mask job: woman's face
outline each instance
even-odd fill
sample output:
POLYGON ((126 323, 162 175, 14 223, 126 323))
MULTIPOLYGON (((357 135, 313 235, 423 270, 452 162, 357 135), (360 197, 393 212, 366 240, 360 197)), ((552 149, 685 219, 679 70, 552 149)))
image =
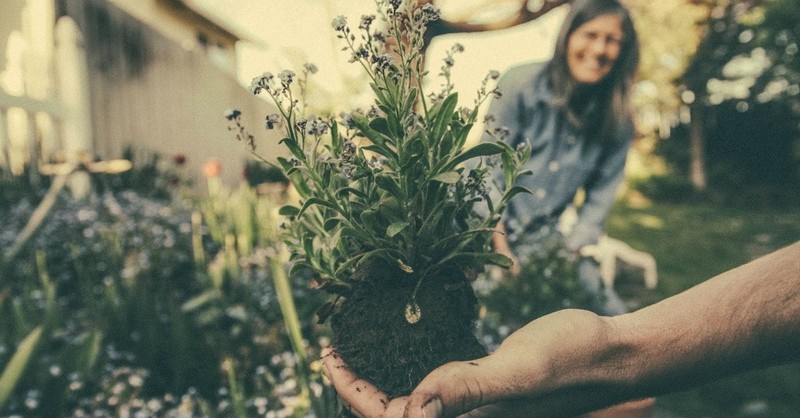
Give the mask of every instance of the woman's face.
POLYGON ((570 34, 567 44, 567 63, 571 75, 579 84, 596 84, 609 74, 620 54, 623 37, 622 20, 620 16, 613 14, 605 14, 594 18, 581 25, 570 34))

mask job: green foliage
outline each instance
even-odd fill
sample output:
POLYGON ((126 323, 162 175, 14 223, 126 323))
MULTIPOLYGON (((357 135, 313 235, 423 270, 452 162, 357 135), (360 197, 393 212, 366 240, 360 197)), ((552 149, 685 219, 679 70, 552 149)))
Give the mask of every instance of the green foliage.
MULTIPOLYGON (((375 16, 362 16, 358 32, 352 32, 343 16, 333 21, 337 36, 347 44, 343 49, 352 53, 352 61, 360 64, 369 78, 375 99, 373 107, 367 112, 357 111, 338 119, 303 116, 301 101, 306 78, 315 68, 308 65, 296 81, 294 72, 284 71, 276 76, 267 73, 253 80, 252 89, 255 94, 266 92, 278 108, 278 114, 267 116, 267 128, 282 125, 285 135, 281 142, 291 154, 291 158, 278 158, 279 166, 291 181, 301 198, 300 204, 283 206, 281 214, 288 217, 286 242, 293 252, 295 266, 316 272, 323 282, 346 286, 358 265, 373 257, 395 264, 419 281, 445 267, 455 267, 464 271, 481 270, 487 264, 509 266, 511 261, 488 250, 489 238, 503 208, 512 196, 525 190, 514 188, 499 189, 500 196, 490 200, 487 190, 489 166, 482 161, 490 158, 503 166, 508 186, 519 174, 520 163, 526 159, 529 151, 512 149, 501 141, 468 146, 466 142, 480 103, 496 91, 487 91, 486 86, 493 73, 485 79, 473 108, 458 108, 458 95, 450 92, 449 80, 442 93, 427 95, 423 90, 423 35, 427 22, 439 17, 430 4, 415 9, 415 3, 378 1, 386 33, 372 30, 375 16), (476 209, 482 205, 489 208, 481 213, 476 209)), ((238 124, 238 112, 228 116, 238 124)))
POLYGON ((695 194, 694 187, 689 181, 687 177, 676 174, 666 174, 664 175, 654 175, 643 178, 634 179, 629 181, 629 185, 640 192, 648 198, 657 200, 663 202, 680 202, 690 200, 695 194))
MULTIPOLYGON (((318 345, 301 337, 325 334, 309 327, 289 333, 283 323, 288 311, 279 304, 279 299, 299 299, 299 323, 309 324, 318 293, 304 291, 303 277, 284 277, 283 281, 296 280, 289 295, 277 296, 273 279, 286 260, 273 255, 275 206, 248 187, 237 192, 208 197, 197 202, 149 199, 130 191, 92 195, 78 202, 63 193, 39 230, 0 277, 0 388, 5 402, 0 407, 0 415, 43 417, 93 413, 109 416, 138 412, 152 417, 183 411, 191 416, 245 417, 277 410, 292 416, 307 416, 312 406, 320 418, 333 409, 334 399, 310 364, 302 364, 290 348, 296 344, 311 358, 318 356, 318 345)), ((6 248, 32 213, 36 200, 25 198, 2 208, 5 222, 0 227, 0 247, 6 248)))
POLYGON ((519 275, 504 274, 502 278, 485 278, 479 289, 479 300, 487 310, 481 320, 480 329, 486 344, 493 345, 499 343, 510 333, 537 318, 561 309, 571 308, 588 309, 596 304, 596 296, 586 290, 578 281, 576 256, 557 241, 550 241, 541 253, 531 256, 521 267, 519 275))
POLYGON ((42 331, 42 327, 37 327, 18 344, 16 351, 0 374, 0 408, 4 405, 12 393, 24 371, 41 337, 42 331))

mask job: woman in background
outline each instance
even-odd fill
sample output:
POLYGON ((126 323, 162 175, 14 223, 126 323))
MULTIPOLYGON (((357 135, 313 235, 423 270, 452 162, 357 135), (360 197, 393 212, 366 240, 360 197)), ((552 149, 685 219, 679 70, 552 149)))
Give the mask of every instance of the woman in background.
MULTIPOLYGON (((616 0, 577 0, 573 4, 558 37, 553 58, 543 63, 530 63, 509 69, 497 84, 504 96, 493 101, 487 113, 494 119, 494 126, 507 133, 503 139, 512 147, 531 146, 531 156, 524 166, 533 174, 518 178, 517 183, 533 192, 513 198, 497 228, 506 234, 495 234, 493 243, 496 250, 516 261, 510 272, 516 275, 529 259, 542 254, 549 243, 558 242, 579 256, 583 247, 596 244, 604 231, 604 224, 624 176, 624 167, 634 132, 629 102, 631 87, 639 61, 638 39, 628 11, 616 0), (574 201, 579 189, 584 191, 583 203, 578 209, 577 220, 569 231, 559 231, 558 219, 574 201)), ((602 315, 617 315, 628 311, 613 289, 603 289, 598 264, 593 258, 581 256, 578 263, 578 276, 583 287, 598 296, 598 304, 591 309, 602 315)), ((498 173, 494 180, 502 182, 503 174, 498 173)))

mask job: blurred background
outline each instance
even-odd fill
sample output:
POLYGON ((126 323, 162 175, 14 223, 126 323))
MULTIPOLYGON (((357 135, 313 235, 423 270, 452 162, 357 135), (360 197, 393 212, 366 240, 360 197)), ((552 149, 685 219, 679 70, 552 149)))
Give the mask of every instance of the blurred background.
MULTIPOLYGON (((309 81, 306 97, 309 113, 327 115, 371 105, 369 86, 357 65, 350 63, 329 23, 341 14, 355 27, 361 15, 376 13, 372 0, 3 0, 0 4, 0 386, 0 416, 48 417, 65 416, 334 416, 335 397, 319 373, 318 352, 327 342, 327 327, 315 323, 314 312, 326 299, 308 286, 308 278, 287 274, 285 251, 278 240, 276 208, 286 199, 283 178, 250 154, 224 113, 231 108, 241 110, 241 122, 254 137, 257 153, 270 162, 281 153, 276 132, 263 130, 263 117, 273 111, 269 102, 248 92, 250 80, 266 71, 299 70, 310 61, 320 70, 309 81)), ((800 239, 800 4, 796 0, 623 0, 633 14, 642 45, 642 60, 634 94, 637 134, 626 171, 628 178, 608 223, 608 235, 656 261, 658 280, 654 289, 644 285, 639 266, 621 264, 614 284, 633 309, 653 303, 726 270, 800 239)), ((457 42, 466 48, 456 56, 451 76, 463 105, 471 105, 483 77, 491 70, 503 71, 518 63, 549 58, 569 0, 431 0, 443 16, 428 28, 426 59, 434 89, 445 54, 457 42)), ((800 408, 800 366, 795 364, 757 371, 658 399, 659 413, 681 417, 796 417, 800 408)), ((563 307, 572 290, 542 282, 530 299, 549 309, 563 307)), ((479 330, 489 347, 511 330, 493 320, 491 298, 487 300, 479 330)), ((538 309, 502 313, 523 322, 545 312, 538 309)))

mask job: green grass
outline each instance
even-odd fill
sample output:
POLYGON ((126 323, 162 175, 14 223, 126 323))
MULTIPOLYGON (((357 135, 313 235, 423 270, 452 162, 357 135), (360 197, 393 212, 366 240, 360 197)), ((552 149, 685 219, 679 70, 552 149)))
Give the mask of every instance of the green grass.
MULTIPOLYGON (((757 257, 800 240, 800 207, 727 207, 704 203, 675 204, 655 203, 648 208, 632 208, 622 204, 616 206, 609 219, 607 227, 610 236, 626 242, 635 248, 651 253, 658 262, 659 280, 657 288, 649 294, 649 303, 672 295, 725 271, 745 263, 757 257)), ((660 407, 685 417, 723 417, 752 416, 776 418, 796 417, 800 408, 800 364, 795 363, 763 370, 753 371, 690 390, 661 397, 658 402, 660 407), (745 405, 764 402, 767 409, 757 415, 743 415, 745 405)))

